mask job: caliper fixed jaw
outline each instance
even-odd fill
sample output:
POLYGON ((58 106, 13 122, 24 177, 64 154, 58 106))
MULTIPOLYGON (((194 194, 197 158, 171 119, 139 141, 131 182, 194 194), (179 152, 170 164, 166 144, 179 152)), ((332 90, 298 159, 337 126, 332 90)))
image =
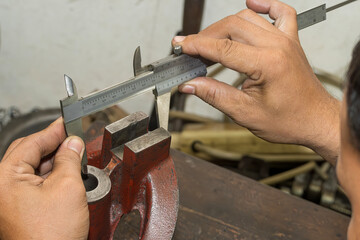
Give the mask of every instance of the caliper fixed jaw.
POLYGON ((143 67, 141 64, 142 60, 141 55, 141 50, 139 45, 135 50, 133 58, 133 69, 134 75, 135 77, 141 74, 149 71, 153 71, 153 69, 152 65, 147 65, 143 67))
MULTIPOLYGON (((81 138, 84 142, 84 135, 82 125, 82 119, 80 118, 67 122, 63 111, 64 107, 71 105, 77 102, 78 100, 78 95, 76 86, 72 79, 68 76, 64 74, 65 86, 68 97, 60 101, 61 108, 64 121, 65 130, 67 136, 77 136, 81 138)), ((87 173, 88 173, 87 164, 88 164, 86 148, 85 149, 81 163, 81 169, 82 177, 86 188, 87 186, 86 182, 88 178, 87 173)))

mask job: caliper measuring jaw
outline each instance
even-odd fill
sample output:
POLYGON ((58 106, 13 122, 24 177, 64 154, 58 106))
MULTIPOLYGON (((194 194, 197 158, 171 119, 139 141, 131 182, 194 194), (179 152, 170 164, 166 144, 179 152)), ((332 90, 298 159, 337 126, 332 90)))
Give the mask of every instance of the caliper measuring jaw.
MULTIPOLYGON (((155 90, 154 88, 153 93, 155 97, 156 105, 155 104, 156 110, 157 122, 159 123, 159 127, 161 127, 165 129, 168 129, 169 116, 170 104, 171 94, 171 90, 173 86, 170 85, 169 87, 160 89, 159 85, 155 85, 155 90)), ((137 47, 134 54, 133 63, 134 76, 137 76, 148 71, 152 71, 154 70, 151 64, 144 67, 142 67, 141 62, 141 52, 140 47, 137 47)))
MULTIPOLYGON (((64 114, 63 109, 73 104, 77 104, 78 100, 78 95, 76 86, 71 78, 64 74, 65 86, 68 97, 62 100, 60 100, 62 115, 64 118, 64 114)), ((82 125, 82 118, 78 118, 64 124, 67 136, 77 136, 83 139, 84 141, 84 135, 82 125)), ((81 163, 82 177, 84 181, 87 177, 87 164, 88 164, 86 148, 85 149, 81 163)))

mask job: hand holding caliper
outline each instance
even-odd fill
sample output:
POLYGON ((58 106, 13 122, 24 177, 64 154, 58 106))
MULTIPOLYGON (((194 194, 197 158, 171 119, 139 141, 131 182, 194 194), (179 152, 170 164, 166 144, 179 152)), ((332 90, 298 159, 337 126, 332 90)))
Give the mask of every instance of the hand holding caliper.
POLYGON ((185 37, 174 37, 173 46, 182 46, 183 52, 190 55, 199 55, 214 62, 218 62, 235 71, 247 74, 248 78, 243 84, 241 90, 210 78, 198 78, 180 86, 179 90, 185 93, 194 94, 223 112, 240 125, 246 127, 256 135, 271 142, 301 144, 311 148, 323 157, 333 163, 336 161, 339 147, 339 102, 327 92, 316 77, 308 62, 299 42, 298 31, 308 26, 326 19, 326 13, 352 1, 345 2, 326 9, 325 4, 298 15, 292 7, 276 0, 247 0, 247 9, 213 24, 199 33, 185 37), (267 14, 275 21, 273 24, 257 14, 267 14))

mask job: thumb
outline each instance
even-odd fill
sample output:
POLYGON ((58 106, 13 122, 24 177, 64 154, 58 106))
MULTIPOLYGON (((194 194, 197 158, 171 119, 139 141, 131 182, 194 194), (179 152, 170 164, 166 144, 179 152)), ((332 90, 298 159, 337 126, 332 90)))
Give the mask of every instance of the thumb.
POLYGON ((212 78, 205 77, 201 77, 192 80, 183 84, 179 86, 179 91, 183 93, 193 94, 219 110, 230 117, 239 122, 240 121, 239 117, 245 115, 244 111, 249 105, 249 96, 240 90, 223 82, 218 81, 212 78))
POLYGON ((85 147, 84 143, 81 138, 75 136, 71 136, 66 139, 61 145, 58 150, 55 156, 54 160, 52 173, 50 174, 49 178, 56 179, 60 180, 67 177, 73 177, 81 179, 81 160, 84 153, 85 147))

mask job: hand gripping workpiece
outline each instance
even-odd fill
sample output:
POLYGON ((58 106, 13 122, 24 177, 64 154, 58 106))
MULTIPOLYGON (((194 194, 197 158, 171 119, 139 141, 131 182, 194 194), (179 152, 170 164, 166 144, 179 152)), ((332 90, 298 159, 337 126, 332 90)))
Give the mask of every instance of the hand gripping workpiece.
MULTIPOLYGON (((87 195, 90 213, 90 224, 89 239, 112 239, 117 225, 123 215, 135 210, 139 211, 141 218, 140 234, 139 239, 158 240, 171 238, 174 232, 177 217, 179 196, 176 174, 173 161, 169 153, 171 138, 169 132, 162 128, 160 128, 148 133, 148 116, 141 112, 137 112, 105 127, 103 135, 87 135, 88 175, 87 195)), ((93 125, 88 132, 97 133, 101 132, 100 126, 93 125)))

